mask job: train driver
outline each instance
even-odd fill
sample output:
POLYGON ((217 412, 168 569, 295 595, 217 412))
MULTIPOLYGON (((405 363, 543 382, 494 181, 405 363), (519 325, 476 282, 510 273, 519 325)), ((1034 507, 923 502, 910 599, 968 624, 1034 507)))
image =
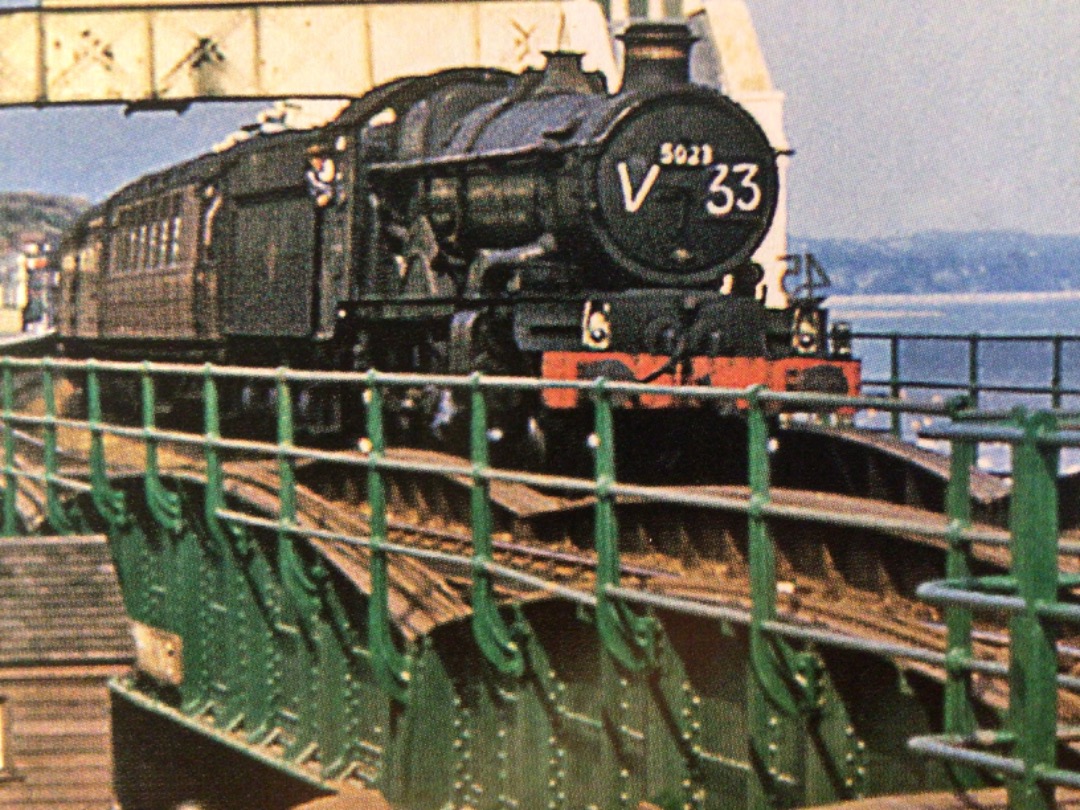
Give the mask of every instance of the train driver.
POLYGON ((306 176, 309 192, 318 207, 322 208, 331 204, 336 196, 336 183, 337 175, 335 163, 330 154, 329 148, 321 144, 316 144, 308 148, 307 153, 309 167, 306 176))

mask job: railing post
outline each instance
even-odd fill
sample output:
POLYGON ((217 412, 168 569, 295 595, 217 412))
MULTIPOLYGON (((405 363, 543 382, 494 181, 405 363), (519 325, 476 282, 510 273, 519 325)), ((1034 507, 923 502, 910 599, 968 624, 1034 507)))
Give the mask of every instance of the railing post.
POLYGON ((1052 339, 1052 365, 1051 388, 1051 407, 1056 410, 1061 408, 1062 404, 1062 388, 1063 370, 1062 366, 1063 358, 1063 339, 1061 335, 1055 335, 1052 339))
POLYGON ((144 477, 144 494, 149 512, 156 522, 167 531, 175 532, 179 530, 181 525, 180 503, 177 495, 167 490, 161 482, 158 455, 158 442, 155 435, 156 427, 156 392, 150 362, 143 362, 140 374, 140 383, 143 435, 145 450, 144 477))
POLYGON ((221 438, 218 388, 211 363, 204 366, 203 377, 204 436, 204 456, 206 467, 206 489, 204 501, 204 517, 208 530, 222 553, 231 555, 230 542, 217 512, 224 507, 224 478, 218 442, 221 438))
POLYGON ((1012 572, 1026 607, 1010 619, 1009 723, 1016 740, 1015 755, 1024 761, 1024 776, 1008 781, 1009 806, 1013 810, 1050 810, 1055 807, 1053 788, 1037 781, 1038 772, 1055 767, 1056 758, 1057 698, 1057 655, 1054 623, 1038 614, 1040 606, 1054 604, 1058 593, 1058 509, 1057 480, 1059 448, 1052 444, 1040 444, 1039 438, 1056 430, 1056 419, 1049 412, 1030 415, 1022 410, 1017 414, 1024 436, 1014 447, 1013 469, 1014 483, 1010 513, 1012 572))
MULTIPOLYGON (((898 400, 901 393, 900 368, 900 336, 893 332, 889 337, 890 361, 890 397, 894 400, 898 400)), ((902 415, 900 411, 893 410, 890 417, 892 434, 898 438, 902 438, 902 415)))
POLYGON ((968 396, 971 408, 977 408, 979 404, 979 356, 980 336, 976 333, 968 336, 968 396))
POLYGON ((0 362, 0 402, 3 412, 4 491, 3 496, 3 536, 16 536, 19 531, 17 507, 18 479, 15 464, 15 439, 12 421, 14 406, 14 390, 13 375, 10 359, 5 356, 0 362))
POLYGON ((470 449, 471 471, 471 523, 473 548, 472 587, 473 600, 472 629, 478 645, 486 658, 500 673, 517 677, 524 673, 524 659, 521 651, 499 613, 494 597, 490 574, 485 566, 492 561, 492 520, 489 482, 486 475, 490 465, 487 430, 487 410, 481 374, 475 372, 471 377, 470 449))
POLYGON ((277 458, 279 481, 279 507, 278 556, 282 577, 301 615, 301 622, 311 631, 315 612, 319 610, 318 584, 305 568, 303 558, 298 549, 298 538, 290 531, 297 526, 297 503, 295 459, 292 453, 295 435, 291 389, 287 377, 287 369, 279 368, 276 375, 275 390, 277 434, 277 458))
POLYGON ((780 747, 784 733, 782 718, 798 715, 799 707, 786 681, 787 653, 782 641, 771 638, 763 625, 776 619, 776 558, 765 511, 770 499, 769 428, 760 397, 761 385, 748 390, 747 435, 748 480, 750 492, 748 516, 748 547, 751 607, 751 621, 749 630, 750 660, 753 676, 750 682, 748 704, 750 741, 759 792, 752 794, 751 807, 771 807, 782 802, 781 793, 785 786, 794 787, 789 776, 781 772, 780 747))
POLYGON ((387 540, 387 509, 383 471, 380 466, 385 454, 385 442, 383 426, 383 397, 376 371, 372 370, 367 373, 367 387, 365 391, 367 438, 367 479, 369 508, 370 562, 371 591, 368 606, 369 637, 375 676, 386 692, 394 699, 402 703, 407 702, 410 677, 408 657, 401 654, 394 645, 391 629, 391 617, 389 605, 388 565, 384 546, 387 540))
POLYGON ((71 534, 74 530, 70 520, 65 511, 55 483, 58 471, 58 458, 55 389, 53 370, 53 361, 46 357, 42 362, 42 382, 44 405, 43 444, 43 452, 46 498, 46 511, 50 525, 59 534, 71 534))
MULTIPOLYGON (((308 542, 291 531, 297 527, 297 488, 294 450, 295 432, 292 394, 287 368, 277 368, 275 378, 276 431, 279 507, 277 541, 277 558, 283 590, 296 612, 298 623, 309 642, 298 655, 306 657, 304 669, 310 681, 298 683, 290 678, 282 677, 281 684, 284 698, 278 708, 279 714, 288 704, 300 708, 292 741, 286 746, 285 755, 287 759, 306 758, 316 751, 321 742, 316 711, 302 705, 309 700, 312 706, 320 699, 316 686, 320 681, 325 649, 312 654, 311 649, 320 647, 325 640, 321 620, 320 584, 327 573, 319 561, 307 566, 300 546, 308 542)), ((285 664, 282 660, 279 664, 284 672, 285 664)))
POLYGON ((100 381, 95 361, 91 359, 87 363, 86 389, 87 403, 87 417, 90 435, 90 450, 89 455, 92 499, 99 514, 111 527, 126 521, 124 494, 113 489, 109 482, 104 447, 104 437, 101 425, 103 420, 101 398, 100 381))
POLYGON ((608 587, 619 587, 621 572, 615 499, 611 491, 616 476, 613 416, 611 400, 604 378, 595 380, 591 390, 594 406, 594 432, 590 438, 595 456, 596 503, 594 513, 594 541, 597 557, 596 589, 598 630, 605 649, 626 671, 639 672, 652 665, 655 654, 655 624, 651 618, 638 616, 622 600, 613 600, 608 593, 608 587))
MULTIPOLYGON (((972 609, 949 604, 944 611, 947 638, 946 677, 944 696, 944 733, 965 737, 976 731, 975 702, 970 671, 967 666, 973 658, 972 635, 973 622, 972 609)), ((976 460, 977 443, 963 439, 954 439, 951 445, 950 474, 946 492, 946 513, 949 521, 946 558, 946 577, 951 581, 963 581, 972 578, 971 543, 961 533, 971 525, 971 496, 970 491, 971 469, 976 460)), ((979 785, 978 775, 969 768, 952 763, 949 770, 958 787, 969 788, 979 785)))

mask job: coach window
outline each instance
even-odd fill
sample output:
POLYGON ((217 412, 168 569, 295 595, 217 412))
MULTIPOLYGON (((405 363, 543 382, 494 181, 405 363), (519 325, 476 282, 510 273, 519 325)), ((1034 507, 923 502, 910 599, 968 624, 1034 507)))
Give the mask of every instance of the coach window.
POLYGON ((158 219, 155 224, 158 233, 158 237, 154 254, 154 266, 159 268, 164 266, 167 260, 169 249, 169 242, 170 230, 166 219, 158 219))
POLYGON ((137 259, 137 244, 138 238, 137 231, 134 226, 129 226, 128 235, 128 243, 124 257, 123 262, 120 266, 121 272, 128 271, 137 259))
POLYGON ((139 225, 138 235, 137 256, 136 260, 132 265, 132 270, 140 270, 145 267, 147 251, 148 235, 148 228, 146 224, 139 225))
POLYGON ((0 696, 0 783, 18 778, 10 756, 10 714, 6 697, 0 696))
POLYGON ((155 220, 150 227, 150 237, 147 268, 152 269, 156 268, 159 263, 160 222, 155 220))
MULTIPOLYGON (((145 222, 141 227, 142 233, 141 240, 140 260, 138 270, 144 270, 150 265, 151 257, 151 226, 149 222, 145 222)), ((144 210, 143 214, 145 218, 146 213, 144 210)))
POLYGON ((172 218, 169 261, 170 264, 175 264, 179 261, 180 244, 180 240, 182 225, 182 218, 177 212, 172 218))

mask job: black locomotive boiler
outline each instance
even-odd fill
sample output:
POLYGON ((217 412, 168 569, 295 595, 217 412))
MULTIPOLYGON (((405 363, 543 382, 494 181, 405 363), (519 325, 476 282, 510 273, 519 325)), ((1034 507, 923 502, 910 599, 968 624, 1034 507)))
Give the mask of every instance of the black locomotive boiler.
MULTIPOLYGON (((623 36, 625 70, 619 92, 607 92, 602 75, 583 72, 578 54, 551 53, 545 69, 516 75, 493 69, 459 69, 395 81, 370 91, 322 129, 262 135, 134 182, 87 213, 63 239, 59 331, 63 350, 74 356, 187 359, 314 368, 529 375, 555 379, 613 378, 674 383, 854 392, 859 370, 843 346, 830 351, 820 299, 806 298, 781 311, 763 307, 760 267, 750 259, 772 222, 778 196, 776 154, 756 120, 719 90, 689 81, 690 33, 681 25, 653 23, 631 26, 623 36)), ((505 432, 536 434, 545 418, 578 410, 575 392, 551 390, 535 403, 513 402, 493 417, 505 432)), ((457 410, 448 391, 405 391, 395 403, 402 420, 439 434, 457 410)), ((659 395, 626 402, 629 409, 672 409, 683 405, 659 395)))

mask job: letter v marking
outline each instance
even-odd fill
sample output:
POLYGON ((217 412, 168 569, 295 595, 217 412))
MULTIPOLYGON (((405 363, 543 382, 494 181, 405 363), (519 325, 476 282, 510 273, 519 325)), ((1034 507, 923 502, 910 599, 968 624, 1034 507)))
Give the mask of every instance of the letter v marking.
POLYGON ((626 161, 618 163, 617 168, 621 186, 625 210, 632 214, 637 212, 642 206, 659 176, 660 172, 660 166, 656 164, 652 165, 646 175, 640 188, 634 193, 626 161))

